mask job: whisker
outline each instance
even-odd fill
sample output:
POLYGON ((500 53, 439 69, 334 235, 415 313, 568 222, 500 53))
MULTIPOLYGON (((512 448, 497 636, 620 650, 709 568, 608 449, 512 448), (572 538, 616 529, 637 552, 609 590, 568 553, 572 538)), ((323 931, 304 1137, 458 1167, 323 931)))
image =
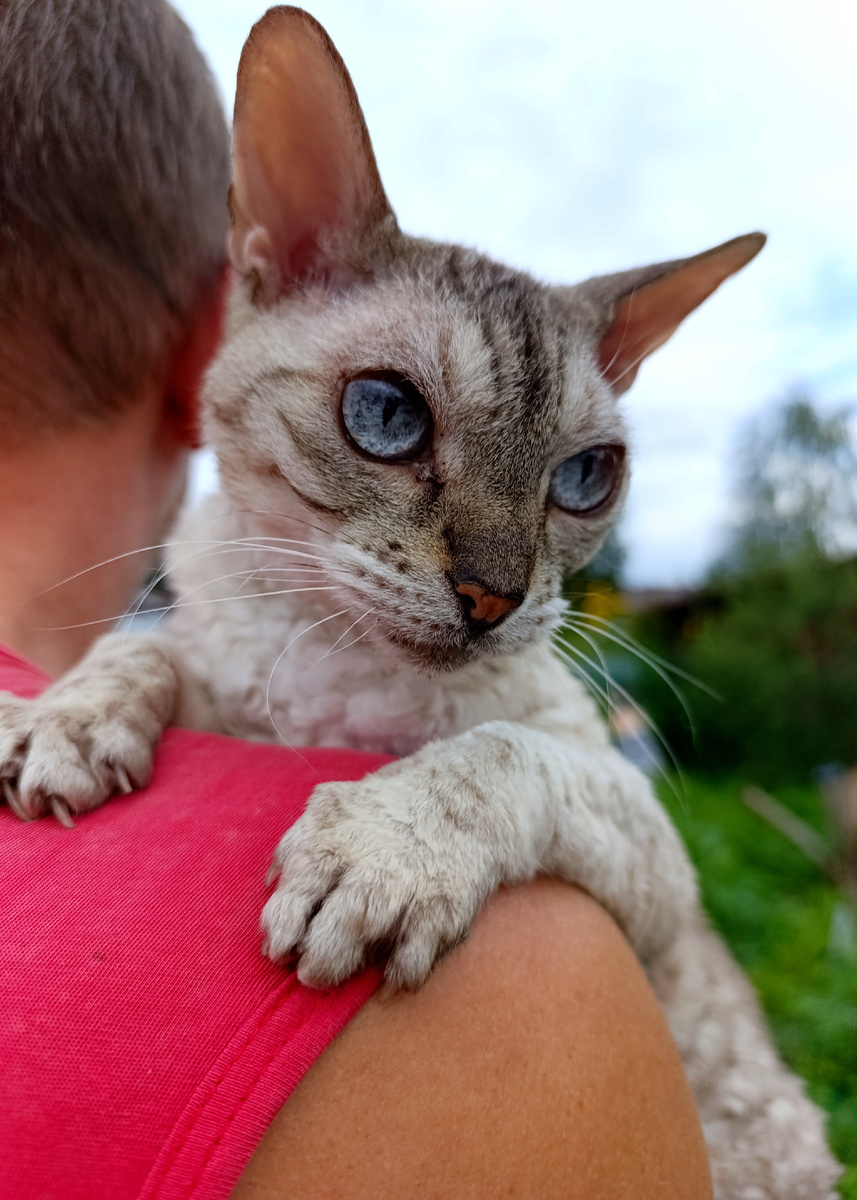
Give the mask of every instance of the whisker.
MULTIPOLYGON (((296 550, 286 545, 272 545, 260 538, 243 538, 241 539, 232 539, 230 544, 235 547, 236 552, 240 550, 255 552, 263 550, 276 554, 291 555, 302 560, 306 559, 316 563, 321 563, 325 561, 323 556, 317 553, 313 554, 305 550, 296 550)), ((270 539, 286 543, 289 539, 270 539)), ((313 545, 310 543, 296 543, 300 545, 313 545)))
MULTIPOLYGON (((266 566, 231 573, 207 579, 193 588, 183 593, 179 599, 160 609, 150 608, 146 610, 148 614, 158 614, 151 629, 157 629, 160 624, 175 608, 208 602, 205 598, 198 601, 189 601, 188 597, 210 585, 246 576, 244 582, 231 596, 212 598, 224 601, 230 599, 254 599, 254 595, 247 596, 241 593, 241 588, 251 579, 258 576, 262 570, 272 569, 280 572, 304 570, 320 571, 319 567, 312 567, 307 564, 301 563, 292 568, 277 568, 266 566)), ((309 585, 313 580, 294 579, 289 581, 309 585)), ((266 591, 260 595, 287 594, 281 591, 273 592, 266 591)), ((198 552, 192 558, 205 557, 205 552, 198 552)), ((291 589, 293 591, 312 590, 307 587, 291 589)), ((130 627, 125 630, 125 641, 131 632, 130 627)), ((155 585, 156 581, 148 588, 149 593, 155 585)), ((164 570, 159 577, 163 578, 166 573, 164 570)), ((142 602, 142 597, 136 610, 142 602)), ((115 670, 118 670, 118 661, 115 670)))
POLYGON ((297 640, 312 630, 323 624, 346 614, 349 609, 344 609, 320 619, 302 630, 292 638, 276 659, 271 670, 266 690, 266 712, 279 739, 287 745, 291 745, 279 728, 271 711, 270 698, 271 687, 276 670, 285 655, 297 640))
MULTIPOLYGON (((656 774, 663 780, 682 807, 686 807, 687 790, 682 769, 668 741, 659 728, 635 700, 629 694, 624 693, 624 699, 637 714, 667 755, 678 779, 679 788, 643 740, 639 742, 640 746, 649 759, 656 774)), ((609 711, 618 709, 607 693, 580 664, 585 663, 598 671, 598 666, 578 652, 570 651, 578 661, 564 655, 569 668, 577 675, 603 700, 609 711)), ((613 686, 620 692, 624 691, 612 679, 613 686)))
MULTIPOLYGON (((165 563, 155 574, 149 585, 141 591, 132 612, 126 610, 119 622, 128 620, 129 624, 125 631, 125 639, 132 632, 131 621, 138 616, 142 606, 154 590, 170 573, 165 563)), ((197 551, 184 562, 193 562, 218 555, 241 552, 246 548, 242 546, 235 546, 229 543, 219 543, 213 548, 207 544, 205 549, 197 551)), ((207 580, 182 596, 183 599, 211 583, 222 582, 249 572, 237 572, 207 580)), ((319 567, 303 563, 295 565, 295 570, 307 570, 318 571, 319 567)), ((171 604, 165 611, 161 611, 153 627, 157 627, 163 618, 175 605, 171 604)), ((249 573, 256 574, 263 568, 256 568, 249 573)), ((160 610, 149 608, 147 612, 154 613, 160 610)), ((269 569, 278 570, 271 565, 269 569)))
POLYGON ((193 539, 186 542, 167 542, 138 548, 103 560, 71 575, 43 590, 35 594, 33 598, 36 599, 96 570, 136 555, 169 549, 182 545, 203 544, 207 546, 226 544, 219 539, 193 539))
POLYGON ((616 623, 605 618, 589 613, 573 612, 569 615, 574 619, 584 619, 609 628, 617 639, 623 639, 623 644, 631 651, 638 654, 645 654, 649 660, 656 662, 668 672, 681 678, 716 699, 722 699, 719 693, 701 680, 660 656, 617 627, 616 623))
POLYGON ((294 521, 304 525, 321 533, 326 537, 330 536, 330 531, 304 518, 291 514, 280 513, 274 510, 240 509, 234 511, 240 515, 252 515, 273 516, 288 521, 294 521))
MULTIPOLYGON (((597 657, 599 661, 601 670, 608 684, 608 692, 609 690, 609 682, 612 682, 612 677, 608 670, 606 662, 600 648, 593 639, 588 636, 583 630, 570 625, 567 618, 565 622, 559 628, 553 636, 556 637, 561 636, 564 630, 573 631, 576 635, 584 640, 597 657)), ((564 640, 560 643, 564 646, 568 646, 568 643, 564 640)))
POLYGON ((247 543, 251 543, 262 542, 266 544, 272 542, 312 547, 315 551, 321 548, 315 543, 298 539, 286 538, 265 534, 258 535, 245 535, 241 540, 247 543))
POLYGON ((625 316, 625 320, 623 328, 616 350, 610 360, 602 370, 602 374, 606 375, 617 359, 623 347, 630 320, 630 311, 636 289, 632 289, 628 297, 628 303, 625 316))
POLYGON ((374 641, 377 645, 377 639, 371 639, 369 636, 379 623, 376 618, 376 622, 366 630, 362 632, 354 639, 331 653, 333 654, 342 652, 355 645, 366 637, 369 641, 374 641))
MULTIPOLYGON (((207 598, 191 601, 177 601, 168 605, 147 609, 147 613, 156 614, 165 614, 179 608, 234 601, 237 597, 233 596, 207 598)), ((323 585, 261 592, 241 596, 240 600, 246 600, 266 597, 270 597, 314 591, 336 591, 334 585, 323 585)), ((122 618, 114 616, 106 618, 70 625, 50 627, 51 631, 59 631, 90 627, 103 624, 115 623, 122 618)))
MULTIPOLYGON (((678 801, 684 805, 686 793, 682 768, 668 740, 658 726, 633 697, 611 675, 610 682, 613 688, 636 713, 644 724, 648 728, 667 755, 681 785, 681 794, 677 790, 670 777, 642 742, 643 748, 648 754, 658 774, 663 778, 678 801)), ((581 662, 600 672, 600 667, 581 652, 563 642, 562 646, 555 644, 555 649, 575 673, 582 672, 581 662)), ((608 705, 608 712, 616 707, 586 672, 587 677, 608 705)))
POLYGON ((618 375, 611 381, 614 385, 623 379, 627 375, 636 370, 646 357, 646 352, 642 353, 636 358, 618 375))
MULTIPOLYGON (((240 599, 245 600, 286 595, 299 593, 325 591, 332 591, 336 590, 334 585, 315 585, 286 589, 279 589, 241 595, 240 599)), ((173 609, 207 604, 224 603, 236 600, 235 596, 204 598, 198 600, 188 601, 180 600, 171 605, 165 607, 164 611, 169 611, 173 609)), ((156 609, 150 611, 160 611, 156 609)))
MULTIPOLYGON (((132 632, 131 622, 138 616, 143 605, 155 589, 170 574, 165 562, 154 574, 147 588, 142 589, 132 611, 126 610, 119 622, 128 620, 128 624, 125 630, 122 646, 123 650, 127 644, 127 638, 132 632)), ((235 553, 237 548, 219 540, 212 548, 211 543, 204 543, 205 549, 197 551, 186 560, 192 562, 222 554, 235 553)), ((148 609, 149 613, 159 613, 152 625, 153 630, 158 627, 166 614, 173 609, 172 602, 166 610, 148 609)), ((119 668, 118 657, 114 670, 114 677, 117 673, 119 668)), ((215 578, 214 583, 233 576, 221 576, 219 580, 215 578)), ((188 545, 193 543, 186 542, 178 544, 188 545)))
MULTIPOLYGON (((336 640, 333 644, 313 665, 311 669, 313 669, 332 654, 341 641, 366 617, 372 614, 373 610, 367 610, 367 612, 358 617, 336 640)), ((353 640, 349 645, 354 644, 353 640)))
POLYGON ((643 648, 612 631, 597 625, 589 624, 582 620, 578 625, 578 614, 574 614, 569 620, 566 628, 573 630, 580 636, 584 636, 581 627, 581 623, 594 634, 608 639, 639 659, 664 681, 675 696, 684 711, 694 738, 696 734, 696 727, 692 709, 685 695, 659 664, 651 658, 643 648))
POLYGON ((303 577, 307 571, 315 571, 317 580, 321 575, 321 568, 300 564, 293 567, 277 567, 270 563, 257 568, 231 574, 207 582, 224 582, 231 578, 239 578, 244 575, 244 580, 234 593, 235 598, 243 597, 243 588, 256 579, 262 584, 279 582, 310 583, 314 582, 313 577, 307 578, 303 577), (301 572, 302 578, 294 577, 301 572))
MULTIPOLYGON (((242 549, 254 550, 261 548, 258 544, 259 539, 213 539, 190 539, 179 541, 169 541, 137 548, 102 560, 67 577, 33 595, 33 599, 37 599, 74 581, 94 571, 140 554, 144 554, 196 545, 212 548, 222 548, 222 552, 237 552, 242 549)), ((301 550, 290 550, 284 546, 269 546, 270 550, 275 553, 290 553, 303 558, 310 558, 320 563, 324 561, 321 555, 308 553, 301 550)), ((315 546, 312 542, 297 542, 298 545, 315 546)), ((288 542, 290 539, 276 538, 277 542, 288 542)))

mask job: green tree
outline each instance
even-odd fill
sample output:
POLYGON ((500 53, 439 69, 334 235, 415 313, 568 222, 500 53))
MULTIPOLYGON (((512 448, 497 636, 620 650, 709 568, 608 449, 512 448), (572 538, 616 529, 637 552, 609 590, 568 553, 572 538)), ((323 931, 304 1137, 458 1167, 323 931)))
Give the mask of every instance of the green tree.
POLYGON ((824 416, 804 393, 796 393, 781 405, 751 420, 742 432, 736 456, 735 523, 719 570, 739 575, 797 559, 838 557, 857 546, 857 456, 852 442, 848 408, 824 416))
POLYGON ((717 693, 720 699, 686 688, 696 721, 695 740, 683 713, 655 675, 640 673, 638 696, 684 761, 713 771, 740 772, 765 784, 807 778, 815 766, 834 760, 857 764, 857 560, 844 552, 857 542, 857 462, 845 411, 824 417, 805 397, 794 397, 749 425, 737 456, 736 521, 727 551, 703 590, 677 619, 669 613, 652 613, 634 630, 641 640, 717 693))

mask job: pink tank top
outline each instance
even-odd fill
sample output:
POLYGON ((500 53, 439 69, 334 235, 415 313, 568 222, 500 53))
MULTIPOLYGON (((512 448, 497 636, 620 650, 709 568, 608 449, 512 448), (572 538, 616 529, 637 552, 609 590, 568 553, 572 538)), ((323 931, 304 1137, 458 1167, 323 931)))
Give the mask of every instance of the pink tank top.
MULTIPOLYGON (((312 1063, 377 987, 380 975, 372 970, 329 992, 312 991, 260 955, 259 914, 267 893, 263 881, 275 844, 302 811, 312 788, 322 780, 358 778, 387 760, 350 751, 290 750, 172 729, 165 735, 152 784, 141 793, 114 799, 67 830, 51 818, 24 825, 0 804, 0 1199, 5 1200, 227 1200, 267 1126, 312 1063)), ((0 689, 34 696, 50 681, 40 671, 0 646, 0 689)))

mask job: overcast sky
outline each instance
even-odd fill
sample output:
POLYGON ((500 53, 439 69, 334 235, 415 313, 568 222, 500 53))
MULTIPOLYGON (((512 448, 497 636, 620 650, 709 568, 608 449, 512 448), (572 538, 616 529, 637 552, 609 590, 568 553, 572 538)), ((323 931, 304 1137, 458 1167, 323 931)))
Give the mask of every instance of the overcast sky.
MULTIPOLYGON (((589 275, 691 254, 740 233, 762 228, 771 238, 761 256, 706 303, 641 371, 625 402, 636 437, 634 481, 624 524, 630 582, 671 584, 694 581, 708 564, 728 519, 729 450, 742 416, 802 385, 827 409, 857 399, 857 5, 833 0, 720 0, 716 7, 679 0, 624 0, 588 5, 542 0, 318 0, 310 9, 329 31, 352 73, 371 133, 385 187, 403 228, 410 232, 467 243, 550 281, 574 282, 589 275)), ((231 111, 238 57, 247 31, 266 6, 242 0, 175 0, 211 61, 231 111)))

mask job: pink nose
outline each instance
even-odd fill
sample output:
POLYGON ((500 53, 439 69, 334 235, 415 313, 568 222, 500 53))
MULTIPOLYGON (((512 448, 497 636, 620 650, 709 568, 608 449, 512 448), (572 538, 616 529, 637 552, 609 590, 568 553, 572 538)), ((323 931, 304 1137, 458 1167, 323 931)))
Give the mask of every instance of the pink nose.
POLYGON ((494 595, 476 583, 455 583, 455 591, 464 598, 465 618, 473 624, 486 627, 492 625, 508 612, 520 605, 521 599, 494 595))

